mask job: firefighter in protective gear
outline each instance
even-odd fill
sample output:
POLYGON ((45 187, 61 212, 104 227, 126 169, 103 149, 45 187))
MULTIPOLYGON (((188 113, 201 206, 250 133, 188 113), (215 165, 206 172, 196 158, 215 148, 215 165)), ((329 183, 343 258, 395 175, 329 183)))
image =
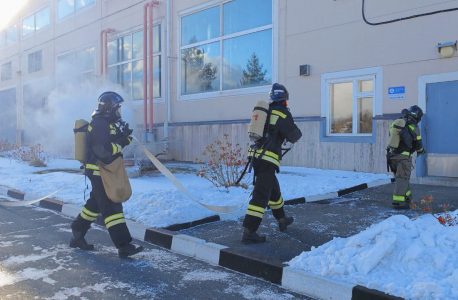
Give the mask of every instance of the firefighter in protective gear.
MULTIPOLYGON (((409 208, 412 197, 412 195, 409 184, 412 166, 412 154, 416 151, 418 155, 424 154, 425 150, 422 144, 422 140, 418 123, 422 120, 423 112, 419 106, 415 105, 402 111, 403 115, 404 113, 405 127, 399 131, 400 139, 398 148, 387 147, 389 161, 389 165, 396 178, 395 182, 395 186, 392 204, 394 208, 409 208)), ((392 125, 394 127, 394 121, 392 125)))
POLYGON ((279 183, 275 174, 279 169, 282 151, 281 147, 285 140, 294 143, 298 141, 302 136, 301 132, 294 122, 291 114, 287 106, 287 102, 289 98, 288 92, 282 84, 274 83, 270 91, 269 114, 266 124, 266 132, 265 137, 258 142, 259 147, 250 148, 248 156, 253 160, 253 165, 255 180, 255 184, 253 192, 253 196, 249 204, 243 224, 244 229, 241 243, 246 244, 261 243, 266 241, 265 236, 258 235, 257 231, 263 218, 268 203, 279 225, 280 231, 284 231, 295 220, 291 217, 286 217, 283 206, 284 204, 280 189, 279 183))
POLYGON ((98 100, 98 107, 92 115, 92 120, 88 127, 85 169, 85 173, 91 181, 92 189, 90 195, 81 212, 76 218, 71 225, 73 236, 70 243, 70 247, 86 250, 93 250, 94 246, 87 243, 84 238, 92 223, 100 215, 102 216, 111 238, 118 251, 119 257, 126 257, 137 253, 143 250, 143 247, 138 247, 131 244, 132 238, 129 231, 124 217, 122 204, 113 202, 108 198, 100 176, 100 172, 97 163, 99 161, 105 164, 109 164, 122 155, 121 149, 131 143, 131 135, 133 130, 129 129, 128 125, 122 126, 120 110, 123 98, 115 92, 106 92, 101 94, 98 100))

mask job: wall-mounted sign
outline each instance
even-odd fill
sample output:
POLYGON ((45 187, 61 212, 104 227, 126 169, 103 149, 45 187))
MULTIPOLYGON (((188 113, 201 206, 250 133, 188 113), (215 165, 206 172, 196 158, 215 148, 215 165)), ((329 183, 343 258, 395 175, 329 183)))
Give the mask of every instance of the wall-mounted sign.
POLYGON ((405 99, 405 86, 400 86, 398 87, 389 87, 388 90, 388 100, 398 100, 405 99))

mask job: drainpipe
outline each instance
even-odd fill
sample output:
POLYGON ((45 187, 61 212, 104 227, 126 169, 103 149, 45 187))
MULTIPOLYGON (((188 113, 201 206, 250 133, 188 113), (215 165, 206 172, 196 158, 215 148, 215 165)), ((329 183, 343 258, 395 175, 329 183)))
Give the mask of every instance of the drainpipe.
POLYGON ((105 30, 105 65, 105 69, 104 78, 106 79, 108 75, 108 34, 116 32, 114 31, 116 30, 112 29, 109 28, 105 30))
MULTIPOLYGON (((171 0, 167 0, 167 37, 166 35, 167 43, 167 64, 166 68, 167 80, 167 91, 166 102, 167 118, 165 123, 164 124, 164 140, 168 141, 168 128, 170 120, 170 95, 171 89, 170 82, 171 84, 170 75, 170 61, 171 57, 170 40, 171 20, 170 9, 171 4, 171 0)), ((168 145, 166 142, 164 151, 167 152, 168 150, 168 145)))
POLYGON ((100 76, 102 77, 104 73, 104 53, 104 36, 105 30, 102 30, 100 33, 100 76))
POLYGON ((153 117, 153 89, 154 91, 153 82, 153 70, 154 72, 153 63, 153 9, 154 5, 159 5, 159 1, 151 1, 149 7, 149 13, 150 11, 149 20, 149 74, 150 72, 149 81, 149 87, 150 109, 149 107, 150 118, 148 140, 152 142, 154 141, 153 117))
POLYGON ((147 135, 148 131, 147 126, 147 41, 147 15, 149 4, 150 3, 146 3, 144 6, 143 17, 143 52, 144 56, 143 63, 143 126, 142 141, 145 142, 147 141, 147 135))

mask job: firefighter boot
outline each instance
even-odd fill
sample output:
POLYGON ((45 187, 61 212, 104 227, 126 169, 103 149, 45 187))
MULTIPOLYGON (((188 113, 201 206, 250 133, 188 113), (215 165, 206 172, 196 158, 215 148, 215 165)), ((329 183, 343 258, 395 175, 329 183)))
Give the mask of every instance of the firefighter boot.
POLYGON ((72 248, 78 248, 82 250, 89 251, 95 250, 94 249, 94 245, 92 244, 88 244, 83 235, 79 232, 73 230, 73 237, 71 237, 71 240, 69 246, 72 248))
POLYGON ((241 242, 243 244, 249 244, 262 243, 266 242, 266 238, 267 237, 258 235, 255 231, 251 231, 247 228, 244 228, 243 234, 241 242))
POLYGON ((282 218, 277 220, 277 221, 279 225, 279 230, 281 231, 285 231, 289 225, 291 225, 293 223, 294 219, 293 217, 284 217, 282 218))
POLYGON ((393 208, 398 209, 409 209, 410 207, 410 200, 408 203, 407 200, 405 201, 392 201, 392 204, 393 208))
POLYGON ((126 258, 129 256, 131 256, 139 253, 143 251, 145 247, 141 246, 136 246, 134 245, 129 243, 120 247, 118 250, 118 254, 120 258, 126 258))

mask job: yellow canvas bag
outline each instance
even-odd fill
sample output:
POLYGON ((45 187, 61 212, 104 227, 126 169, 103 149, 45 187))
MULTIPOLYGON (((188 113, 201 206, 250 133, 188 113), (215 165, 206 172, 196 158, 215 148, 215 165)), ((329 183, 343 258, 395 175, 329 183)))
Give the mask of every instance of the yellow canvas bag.
POLYGON ((125 168, 123 159, 119 156, 116 160, 109 164, 105 164, 99 161, 98 160, 98 164, 104 188, 109 199, 115 203, 121 203, 126 201, 132 196, 132 191, 128 176, 125 168))

